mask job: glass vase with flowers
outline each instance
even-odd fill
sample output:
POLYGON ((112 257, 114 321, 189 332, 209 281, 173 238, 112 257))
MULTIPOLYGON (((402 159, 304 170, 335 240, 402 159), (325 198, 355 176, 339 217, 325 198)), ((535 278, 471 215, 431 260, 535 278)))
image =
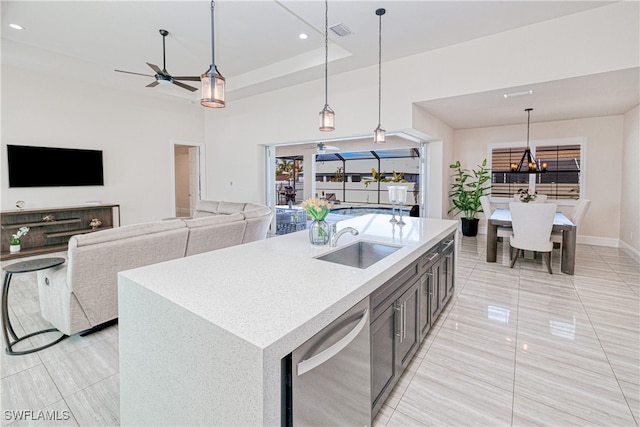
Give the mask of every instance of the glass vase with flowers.
POLYGON ((326 245, 329 241, 329 225, 324 221, 333 206, 333 205, 326 200, 315 198, 309 198, 302 203, 302 208, 306 211, 307 215, 313 219, 312 223, 309 227, 309 238, 311 243, 315 245, 326 245))

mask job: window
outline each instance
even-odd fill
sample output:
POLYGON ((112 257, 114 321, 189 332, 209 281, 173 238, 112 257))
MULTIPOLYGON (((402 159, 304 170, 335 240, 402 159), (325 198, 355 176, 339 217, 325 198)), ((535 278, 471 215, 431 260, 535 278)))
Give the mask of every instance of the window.
POLYGON ((491 150, 491 195, 494 197, 503 197, 510 198, 521 189, 525 189, 529 187, 529 182, 530 174, 522 173, 510 173, 510 164, 519 162, 526 148, 527 147, 496 148, 491 150))
POLYGON ((547 162, 547 172, 539 174, 520 173, 516 174, 510 173, 510 164, 519 162, 526 147, 491 148, 491 196, 496 197, 503 197, 510 198, 521 189, 531 188, 541 194, 546 194, 548 199, 565 200, 576 200, 580 198, 581 190, 581 157, 582 153, 581 144, 561 145, 539 145, 530 147, 539 165, 547 162))

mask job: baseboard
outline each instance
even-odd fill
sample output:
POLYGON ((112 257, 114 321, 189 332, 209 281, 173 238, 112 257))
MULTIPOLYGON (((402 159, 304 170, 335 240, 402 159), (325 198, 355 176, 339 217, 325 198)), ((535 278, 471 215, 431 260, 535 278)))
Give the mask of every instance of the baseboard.
POLYGON ((620 247, 620 243, 619 239, 615 238, 607 238, 603 237, 591 236, 578 235, 576 239, 576 243, 581 244, 585 244, 597 246, 613 247, 616 248, 620 247))
POLYGON ((623 249, 627 253, 637 262, 640 262, 640 252, 638 249, 634 248, 625 242, 621 240, 618 242, 620 243, 619 247, 623 249))

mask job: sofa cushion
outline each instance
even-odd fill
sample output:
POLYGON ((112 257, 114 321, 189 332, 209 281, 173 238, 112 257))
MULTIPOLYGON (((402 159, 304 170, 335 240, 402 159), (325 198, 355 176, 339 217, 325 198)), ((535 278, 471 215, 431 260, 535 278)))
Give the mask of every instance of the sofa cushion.
POLYGON ((185 220, 189 231, 185 256, 189 256, 240 244, 242 243, 247 223, 241 213, 227 215, 223 215, 185 220))
POLYGON ((192 228, 203 227, 215 225, 226 224, 231 222, 242 221, 244 218, 240 212, 235 214, 227 215, 220 215, 200 217, 191 219, 185 219, 183 220, 187 227, 191 229, 192 228))
POLYGON ((246 203, 230 202, 221 201, 218 206, 218 214, 230 214, 243 212, 245 208, 246 203))
POLYGON ((219 201, 198 200, 196 204, 196 208, 193 217, 195 218, 207 216, 218 215, 218 209, 219 201))
POLYGON ((96 232, 72 236, 69 241, 69 249, 74 248, 130 238, 139 237, 151 234, 169 231, 178 229, 185 228, 185 223, 179 219, 160 221, 156 222, 135 224, 108 229, 103 230, 96 232))
POLYGON ((266 216, 271 214, 271 210, 269 207, 250 203, 247 204, 243 212, 244 218, 248 219, 250 218, 254 218, 266 216))

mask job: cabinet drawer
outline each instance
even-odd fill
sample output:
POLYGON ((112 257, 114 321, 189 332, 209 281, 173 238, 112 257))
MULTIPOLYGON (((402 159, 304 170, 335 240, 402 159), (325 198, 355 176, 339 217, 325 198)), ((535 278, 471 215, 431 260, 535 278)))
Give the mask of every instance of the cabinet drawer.
POLYGON ((418 262, 414 262, 384 284, 374 292, 371 294, 372 319, 375 319, 382 311, 386 307, 381 305, 387 301, 397 299, 399 295, 395 292, 403 293, 406 288, 412 284, 419 275, 418 262))
POLYGON ((437 262, 440 255, 439 248, 440 244, 433 247, 423 255, 420 258, 418 262, 419 264, 419 268, 420 274, 424 274, 433 264, 437 262))
POLYGON ((443 239, 440 243, 439 252, 442 254, 453 252, 455 247, 455 235, 456 234, 452 233, 450 235, 443 239))

